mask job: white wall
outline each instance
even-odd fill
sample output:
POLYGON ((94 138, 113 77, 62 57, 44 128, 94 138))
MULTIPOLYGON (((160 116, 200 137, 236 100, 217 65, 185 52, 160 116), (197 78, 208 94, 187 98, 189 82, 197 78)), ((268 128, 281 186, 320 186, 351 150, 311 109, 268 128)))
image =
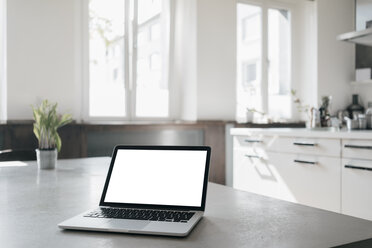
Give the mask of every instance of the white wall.
POLYGON ((6 70, 7 72, 6 65, 6 0, 0 0, 0 122, 2 122, 6 121, 7 115, 6 111, 7 111, 6 107, 7 101, 7 85, 6 83, 7 79, 6 70))
POLYGON ((75 13, 79 12, 79 1, 73 0, 10 0, 8 4, 7 12, 8 44, 8 100, 7 105, 8 119, 12 120, 23 119, 32 119, 30 104, 39 104, 43 98, 59 103, 59 111, 72 113, 75 119, 79 119, 81 115, 81 81, 77 81, 77 72, 81 67, 77 65, 75 54, 79 54, 78 39, 76 30, 79 26, 75 13))
MULTIPOLYGON (((295 25, 295 29, 297 41, 294 45, 295 49, 300 52, 296 56, 294 67, 296 77, 293 81, 298 83, 295 87, 298 92, 298 95, 305 105, 316 107, 318 102, 317 67, 317 25, 316 2, 310 1, 303 1, 297 12, 298 21, 295 25)), ((307 114, 302 112, 302 116, 296 115, 306 121, 307 118, 307 114)), ((294 113, 296 113, 295 106, 294 113)))
POLYGON ((197 11, 197 61, 198 65, 197 72, 197 100, 198 98, 197 113, 198 119, 210 119, 235 120, 236 95, 235 91, 236 87, 235 75, 236 51, 236 33, 235 29, 236 23, 236 0, 198 0, 197 11))
POLYGON ((318 104, 322 96, 330 95, 333 97, 332 102, 332 112, 336 112, 344 108, 351 103, 351 90, 350 83, 354 77, 355 65, 355 54, 354 45, 344 42, 339 41, 335 38, 340 34, 354 30, 354 1, 348 0, 317 0, 317 29, 318 33, 317 42, 317 70, 318 92, 318 104))

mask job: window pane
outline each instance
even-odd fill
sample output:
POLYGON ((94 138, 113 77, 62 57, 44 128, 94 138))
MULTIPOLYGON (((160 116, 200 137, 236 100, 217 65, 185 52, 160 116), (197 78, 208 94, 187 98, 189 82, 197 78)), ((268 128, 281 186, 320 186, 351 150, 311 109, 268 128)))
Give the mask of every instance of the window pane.
POLYGON ((90 0, 89 3, 89 115, 94 117, 101 116, 106 116, 121 117, 126 115, 125 97, 124 70, 124 0, 90 0))
POLYGON ((164 60, 166 52, 164 49, 165 39, 160 35, 165 33, 164 22, 160 13, 161 7, 161 0, 138 0, 138 41, 142 33, 148 34, 147 39, 141 42, 141 46, 137 46, 137 52, 136 105, 136 117, 167 117, 169 110, 169 97, 168 84, 165 76, 164 60))
POLYGON ((139 25, 149 20, 157 15, 159 15, 161 12, 161 6, 162 8, 161 1, 163 0, 138 0, 138 23, 139 25))
POLYGON ((291 88, 291 72, 290 67, 291 63, 290 56, 291 55, 290 48, 291 47, 290 40, 290 14, 288 10, 272 9, 268 9, 268 41, 269 79, 268 85, 269 91, 269 115, 275 119, 282 118, 291 118, 291 96, 290 92, 291 88))
POLYGON ((257 6, 239 3, 237 6, 237 118, 245 120, 247 108, 254 109, 262 111, 261 82, 261 65, 262 49, 261 45, 262 41, 262 20, 261 16, 262 12, 261 8, 257 6))

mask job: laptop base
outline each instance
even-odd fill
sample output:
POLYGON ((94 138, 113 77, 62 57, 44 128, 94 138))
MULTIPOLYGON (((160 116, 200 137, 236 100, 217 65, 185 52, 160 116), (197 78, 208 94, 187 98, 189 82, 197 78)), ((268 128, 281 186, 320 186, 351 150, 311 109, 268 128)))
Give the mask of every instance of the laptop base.
POLYGON ((98 218, 85 217, 83 216, 92 211, 88 211, 67 220, 57 225, 62 229, 94 231, 109 232, 127 233, 156 235, 173 236, 183 237, 188 235, 196 224, 197 224, 203 215, 203 211, 196 211, 195 215, 186 223, 172 222, 140 220, 120 219, 102 218, 98 218))

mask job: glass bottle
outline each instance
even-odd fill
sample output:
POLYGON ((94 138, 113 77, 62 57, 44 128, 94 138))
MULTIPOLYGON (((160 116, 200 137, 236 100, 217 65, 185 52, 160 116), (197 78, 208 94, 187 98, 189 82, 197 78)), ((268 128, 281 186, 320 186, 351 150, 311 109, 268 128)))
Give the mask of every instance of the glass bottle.
POLYGON ((366 116, 367 125, 367 129, 372 129, 372 102, 368 102, 368 107, 365 114, 366 116))

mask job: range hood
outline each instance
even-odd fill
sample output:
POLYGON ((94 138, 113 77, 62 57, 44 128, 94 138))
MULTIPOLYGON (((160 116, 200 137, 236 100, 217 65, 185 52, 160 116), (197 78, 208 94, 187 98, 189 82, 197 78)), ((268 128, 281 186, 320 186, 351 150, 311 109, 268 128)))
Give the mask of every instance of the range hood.
POLYGON ((349 42, 362 45, 371 46, 372 46, 372 28, 368 28, 363 30, 350 32, 342 34, 337 37, 338 40, 343 41, 349 42))

